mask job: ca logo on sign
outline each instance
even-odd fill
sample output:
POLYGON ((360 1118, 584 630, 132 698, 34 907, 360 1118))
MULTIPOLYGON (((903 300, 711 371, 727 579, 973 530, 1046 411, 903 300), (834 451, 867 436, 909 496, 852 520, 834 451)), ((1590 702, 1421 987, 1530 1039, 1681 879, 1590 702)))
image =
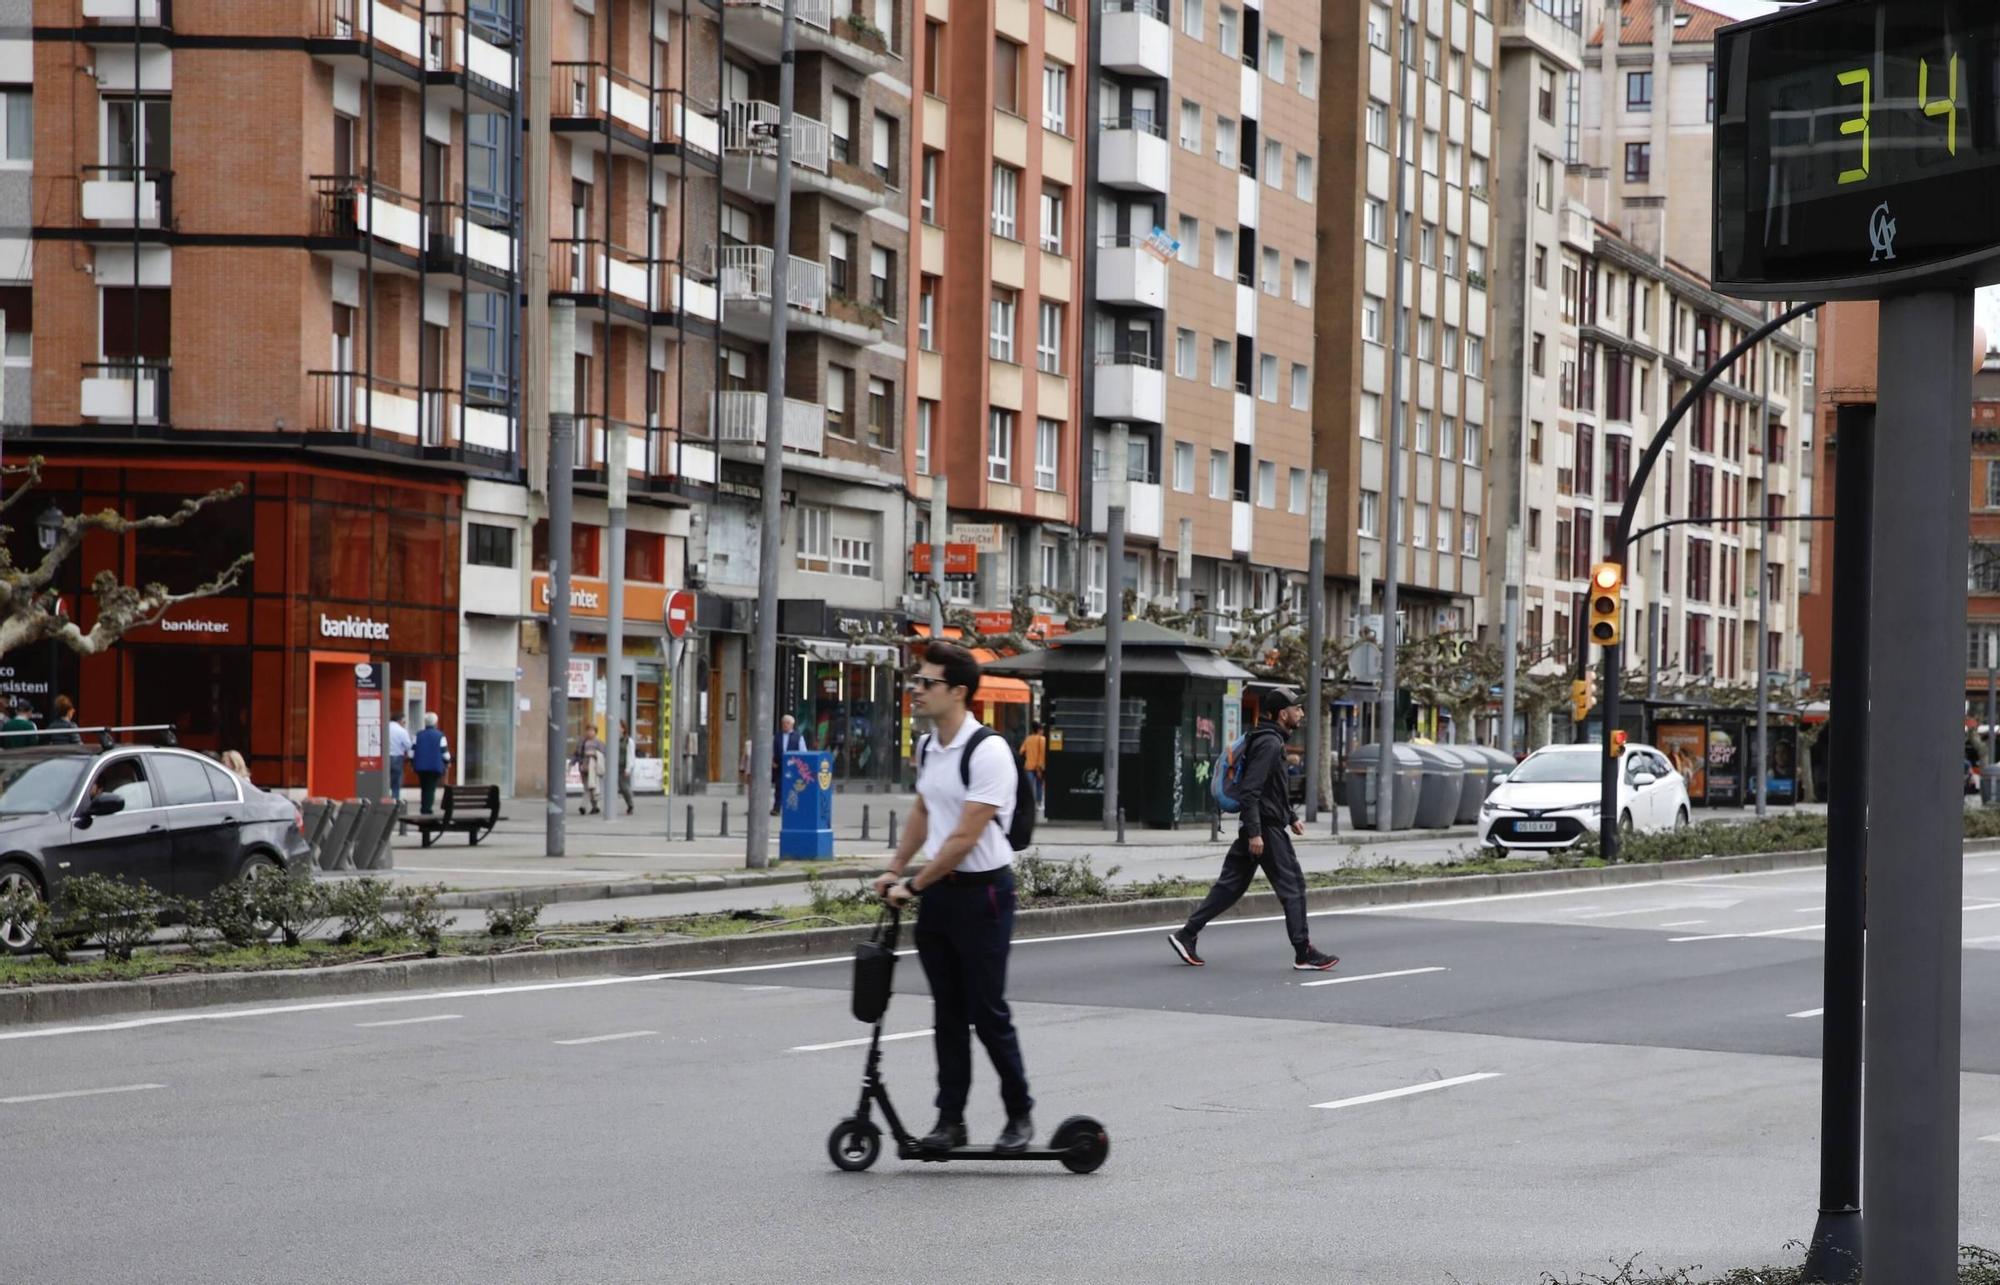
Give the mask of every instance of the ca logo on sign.
POLYGON ((1897 233, 1897 223, 1890 214, 1887 202, 1882 202, 1871 212, 1868 228, 1868 235, 1872 251, 1870 262, 1895 259, 1893 243, 1897 233))

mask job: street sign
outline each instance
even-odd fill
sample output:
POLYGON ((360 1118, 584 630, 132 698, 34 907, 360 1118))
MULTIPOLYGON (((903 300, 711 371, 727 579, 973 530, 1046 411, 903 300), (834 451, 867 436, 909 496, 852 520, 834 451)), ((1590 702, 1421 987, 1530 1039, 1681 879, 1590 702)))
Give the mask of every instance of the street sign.
POLYGON ((1718 291, 1751 299, 1870 298, 1920 282, 1967 287, 2000 281, 2000 205, 1990 198, 2000 172, 2000 132, 1993 125, 2000 75, 1991 51, 2000 34, 2000 11, 1987 0, 1824 0, 1723 29, 1717 36, 1714 149, 1715 232, 1712 276, 1718 291))
MULTIPOLYGON (((996 523, 980 524, 954 523, 949 531, 951 543, 969 545, 981 553, 1002 553, 1005 547, 1005 530, 1002 524, 996 523)), ((951 545, 947 544, 947 554, 948 558, 951 545)))
MULTIPOLYGON (((978 549, 971 544, 946 544, 945 549, 945 563, 944 574, 947 579, 973 579, 977 576, 978 549)), ((911 548, 911 575, 922 578, 929 576, 932 569, 932 545, 919 543, 911 548)))
POLYGON ((684 637, 693 624, 696 607, 696 597, 691 591, 681 589, 670 592, 665 605, 665 625, 670 636, 677 639, 684 637))

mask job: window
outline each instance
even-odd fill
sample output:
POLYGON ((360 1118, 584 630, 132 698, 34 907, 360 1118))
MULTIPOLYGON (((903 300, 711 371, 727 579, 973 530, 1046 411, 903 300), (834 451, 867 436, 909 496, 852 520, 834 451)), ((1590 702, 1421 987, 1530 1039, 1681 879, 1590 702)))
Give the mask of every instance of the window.
POLYGON ((1312 157, 1304 154, 1297 154, 1294 163, 1295 195, 1302 200, 1312 200, 1314 193, 1314 162, 1312 157))
POLYGON ((1301 363, 1292 363, 1290 368, 1291 380, 1291 405, 1293 409, 1302 410, 1308 409, 1310 398, 1310 383, 1309 368, 1301 363))
POLYGON ((1044 185, 1040 198, 1040 224, 1039 228, 1040 248, 1047 252, 1060 255, 1065 252, 1065 233, 1067 202, 1067 189, 1044 185))
POLYGON ((1064 304, 1043 299, 1040 303, 1037 348, 1037 369, 1046 373, 1063 374, 1062 351, 1065 316, 1064 304))
POLYGON ((1443 273, 1448 277, 1454 277, 1458 275, 1461 243, 1459 234, 1447 232, 1444 239, 1443 273))
POLYGON ((1435 176, 1439 173, 1441 150, 1441 139, 1438 131, 1426 129, 1423 134, 1421 161, 1424 173, 1435 176))
POLYGON ((1221 450, 1211 449, 1209 459, 1209 495, 1212 500, 1226 500, 1230 498, 1231 462, 1229 453, 1221 450))
POLYGON ((1215 234, 1214 273, 1227 280, 1234 280, 1236 276, 1236 255, 1234 230, 1225 228, 1217 228, 1215 234))
POLYGON ((1267 140, 1265 144, 1263 169, 1266 186, 1282 190, 1284 181, 1282 164, 1283 154, 1282 144, 1275 140, 1267 140))
POLYGON ((1417 454, 1428 454, 1431 450, 1431 413, 1427 410, 1418 409, 1415 413, 1414 449, 1417 454))
POLYGON ((1489 109, 1490 103, 1491 72, 1489 68, 1475 65, 1472 70, 1468 99, 1473 107, 1483 110, 1489 109))
POLYGON ((1435 81, 1440 78, 1442 64, 1441 51, 1441 43, 1438 37, 1427 36, 1424 43, 1423 62, 1424 76, 1435 81))
POLYGON ((852 426, 848 423, 849 393, 852 383, 852 373, 843 367, 830 365, 827 371, 827 389, 825 403, 826 428, 828 432, 840 437, 853 438, 852 426))
POLYGON ((1379 245, 1386 245, 1386 205, 1384 201, 1370 197, 1364 201, 1364 236, 1367 241, 1379 245))
POLYGON ((468 524, 468 561, 470 565, 503 568, 514 567, 515 534, 512 528, 472 522, 468 524))
POLYGON ((1280 295, 1282 289, 1281 272, 1281 257, 1278 251, 1266 246, 1261 253, 1261 287, 1264 293, 1276 297, 1280 295))
POLYGON ((1541 376, 1545 374, 1545 359, 1546 339, 1543 334, 1537 333, 1532 336, 1530 355, 1531 370, 1534 375, 1541 376))
POLYGON ((1388 7, 1380 4, 1371 4, 1369 8, 1368 29, 1368 44, 1375 49, 1386 51, 1389 47, 1388 35, 1391 18, 1388 7))
POLYGON ((1478 545, 1479 529, 1478 516, 1474 514, 1464 514, 1460 517, 1462 522, 1460 551, 1463 556, 1474 557, 1478 556, 1478 545))
POLYGON ((1016 429, 1016 413, 1010 410, 991 408, 989 412, 989 427, 987 460, 989 481, 1012 483, 1012 462, 1016 429))
POLYGON ((1046 63, 1044 67, 1042 120, 1044 128, 1063 136, 1069 135, 1067 120, 1070 77, 1070 69, 1060 64, 1046 63))
POLYGON ((1483 339, 1477 336, 1468 335, 1465 339, 1464 371, 1470 378, 1483 378, 1483 339))
POLYGON ((1419 261, 1422 266, 1435 267, 1437 263, 1437 227, 1427 222, 1420 226, 1419 243, 1419 261))
POLYGON ((869 406, 868 443, 878 449, 890 450, 896 447, 895 412, 896 400, 894 386, 888 380, 871 377, 868 382, 869 406))
POLYGON ((1553 123, 1556 91, 1556 70, 1546 65, 1540 65, 1537 70, 1537 114, 1543 122, 1553 123))
MULTIPOLYGON (((1483 457, 1480 446, 1481 436, 1481 425, 1467 421, 1463 429, 1463 462, 1468 465, 1483 468, 1483 457)), ((1537 458, 1539 458, 1539 450, 1537 446, 1537 458)))
POLYGON ((1649 70, 1627 72, 1625 82, 1625 107, 1628 112, 1640 112, 1651 111, 1653 96, 1653 73, 1649 70))
POLYGON ((1297 83, 1298 91, 1307 98, 1315 98, 1317 93, 1317 69, 1316 54, 1306 49, 1300 49, 1298 56, 1298 76, 1297 83))
POLYGON ((1449 371, 1457 368, 1461 348, 1459 329, 1454 326, 1445 326, 1443 332, 1443 341, 1440 355, 1442 368, 1449 371))
POLYGON ((1008 362, 1015 361, 1015 344, 1019 291, 997 286, 993 290, 989 312, 989 354, 993 359, 1008 362))
POLYGON ((1058 489, 1061 452, 1062 424, 1058 421, 1041 417, 1037 422, 1035 483, 1038 490, 1051 491, 1058 489))
POLYGON ((920 279, 919 313, 917 331, 920 351, 937 352, 936 333, 937 293, 939 288, 939 277, 926 274, 920 279))
POLYGON ((31 162, 33 157, 33 135, 34 129, 32 88, 25 86, 10 86, 0 91, 0 114, 4 114, 4 159, 9 162, 31 162))
POLYGON ((1196 40, 1203 40, 1205 33, 1205 17, 1203 0, 1182 0, 1182 32, 1196 40))
POLYGON ((1218 46, 1223 55, 1233 58, 1240 56, 1238 36, 1238 10, 1227 5, 1222 5, 1218 11, 1218 46))
POLYGON ((1435 338, 1435 324, 1432 318, 1424 317, 1417 321, 1416 354, 1418 360, 1426 362, 1434 360, 1435 338))
POLYGON ((927 19, 925 23, 925 52, 922 73, 922 91, 929 95, 942 98, 945 60, 945 28, 942 22, 927 19))
POLYGON ((831 113, 829 123, 832 159, 847 164, 854 163, 853 121, 859 114, 859 103, 854 97, 835 91, 830 98, 831 113))
POLYGON ((1268 79, 1281 84, 1285 81, 1285 42, 1283 37, 1275 33, 1267 34, 1266 42, 1264 71, 1268 79))
POLYGON ((829 234, 828 263, 828 283, 830 291, 839 295, 848 295, 852 292, 851 243, 850 234, 834 228, 829 234))
POLYGON ((1233 386, 1233 363, 1231 357, 1231 341, 1224 339, 1213 339, 1212 343, 1211 356, 1211 385, 1216 388, 1226 389, 1233 386))
POLYGON ((1197 360, 1197 341, 1195 331, 1184 328, 1177 328, 1176 333, 1174 372, 1177 377, 1194 379, 1197 360))
POLYGON ((1060 583, 1060 547, 1053 542, 1045 541, 1039 545, 1040 561, 1040 576, 1038 587, 1050 590, 1060 583))
POLYGON ((1362 302, 1361 318, 1362 322, 1362 336, 1365 341, 1375 343, 1382 343, 1382 323, 1383 301, 1378 297, 1365 295, 1362 302))
POLYGON ((2000 508, 2000 459, 1987 462, 1986 471, 1985 498, 1984 508, 2000 508))
POLYGON ((1178 229, 1179 229, 1177 257, 1182 264, 1199 268, 1200 252, 1199 248, 1200 228, 1199 221, 1191 215, 1179 215, 1178 229))
POLYGON ((1238 167, 1237 134, 1236 123, 1233 119, 1218 115, 1216 125, 1216 157, 1219 163, 1232 171, 1238 167))
POLYGON ((1277 494, 1275 463, 1265 460, 1257 463, 1257 506, 1264 508, 1276 508, 1277 494))
POLYGON ((921 169, 920 214, 926 224, 937 225, 937 195, 941 157, 940 153, 927 149, 922 158, 921 169))
POLYGON ((916 472, 922 475, 929 475, 932 471, 937 402, 927 399, 918 401, 917 416, 917 436, 915 448, 916 472))
POLYGON ((1534 249, 1533 274, 1534 285, 1538 289, 1546 290, 1548 282, 1548 275, 1547 270, 1548 264, 1547 247, 1538 245, 1534 249))
POLYGON ((1303 514, 1307 511, 1308 497, 1307 476, 1305 470, 1298 468, 1291 468, 1288 472, 1288 511, 1293 514, 1303 514))
POLYGON ((870 251, 871 289, 870 302, 886 317, 892 318, 897 314, 896 302, 897 294, 894 269, 894 256, 886 248, 874 247, 870 251))
POLYGON ((833 574, 866 579, 875 578, 873 538, 835 535, 831 541, 831 554, 829 570, 833 574))
POLYGON ((1017 240, 1017 211, 1019 171, 1005 164, 995 164, 993 171, 992 227, 994 234, 1009 240, 1017 240))
POLYGON ((896 145, 896 126, 892 118, 878 111, 873 118, 871 136, 871 163, 875 172, 893 188, 898 186, 898 175, 895 159, 899 151, 896 145))
POLYGON ((1538 155, 1536 159, 1535 200, 1537 208, 1545 212, 1552 211, 1555 185, 1555 172, 1553 159, 1545 155, 1538 155))
POLYGON ((1195 448, 1193 444, 1185 441, 1176 441, 1174 445, 1173 458, 1173 488, 1176 492, 1192 494, 1194 490, 1195 480, 1195 448))
POLYGON ((1308 306, 1312 303, 1312 278, 1310 262, 1301 258, 1295 258, 1293 262, 1292 275, 1292 299, 1295 303, 1308 306))
POLYGON ((1359 494, 1358 517, 1358 533, 1366 537, 1378 536, 1380 501, 1380 492, 1364 489, 1359 494))
POLYGON ((796 510, 795 557, 797 570, 825 572, 830 569, 830 511, 823 506, 800 505, 796 510))
POLYGON ((1200 152, 1202 148, 1202 112, 1200 104, 1194 101, 1183 99, 1181 103, 1179 146, 1185 150, 1200 152))
POLYGON ((1456 458, 1457 421, 1454 417, 1444 416, 1439 421, 1438 454, 1439 459, 1450 460, 1456 458))
POLYGON ((1625 147, 1625 181, 1630 182, 1647 182, 1650 177, 1650 143, 1627 143, 1625 147))
POLYGON ((1358 428, 1359 436, 1366 440, 1381 440, 1380 394, 1364 392, 1360 398, 1360 420, 1358 428))
POLYGON ((1365 109, 1365 135, 1367 143, 1384 148, 1388 147, 1388 107, 1383 102, 1370 98, 1365 109))
POLYGON ((996 38, 994 48, 994 64, 993 87, 995 108, 1016 116, 1020 115, 1021 85, 1021 46, 1003 38, 996 38))
POLYGON ((1262 354, 1259 360, 1259 379, 1258 396, 1264 401, 1274 403, 1278 401, 1278 375, 1279 365, 1276 357, 1269 354, 1262 354))

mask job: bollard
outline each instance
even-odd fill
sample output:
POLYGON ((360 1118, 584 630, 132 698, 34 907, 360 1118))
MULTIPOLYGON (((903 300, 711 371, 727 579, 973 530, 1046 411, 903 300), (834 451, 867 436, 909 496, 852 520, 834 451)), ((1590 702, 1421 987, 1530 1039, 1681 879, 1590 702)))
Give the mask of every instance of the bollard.
POLYGON ((1116 817, 1116 843, 1120 845, 1125 844, 1125 814, 1121 805, 1117 810, 1116 817))
POLYGON ((887 846, 893 851, 897 846, 897 836, 898 818, 895 809, 890 809, 888 823, 887 846))
POLYGON ((695 838, 695 822, 693 805, 689 803, 686 809, 686 840, 692 842, 695 838))
POLYGON ((861 831, 860 839, 867 842, 870 836, 870 806, 864 803, 862 812, 861 831))
POLYGON ((1210 839, 1211 843, 1219 842, 1220 836, 1220 812, 1211 812, 1210 839))
POLYGON ((720 837, 729 837, 729 816, 728 801, 724 799, 721 806, 720 837))

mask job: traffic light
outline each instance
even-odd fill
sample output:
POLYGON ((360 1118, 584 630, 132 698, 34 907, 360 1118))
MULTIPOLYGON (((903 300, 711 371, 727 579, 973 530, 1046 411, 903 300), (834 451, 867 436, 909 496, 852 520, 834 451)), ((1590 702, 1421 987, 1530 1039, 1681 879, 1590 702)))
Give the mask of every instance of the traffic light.
POLYGON ((1609 750, 1611 757, 1616 758, 1621 757, 1625 750, 1629 734, 1622 730, 1617 730, 1613 732, 1609 750))
POLYGON ((1603 647, 1616 646, 1620 641, 1622 630, 1623 569, 1618 563, 1604 562, 1594 568, 1591 576, 1589 610, 1589 635, 1591 642, 1603 647))
POLYGON ((1571 683, 1571 694, 1573 713, 1573 722, 1581 723, 1586 720, 1590 709, 1594 703, 1590 683, 1582 679, 1577 679, 1571 683))
POLYGON ((1589 672, 1587 679, 1589 705, 1594 708, 1601 698, 1601 677, 1598 671, 1594 669, 1589 672))

